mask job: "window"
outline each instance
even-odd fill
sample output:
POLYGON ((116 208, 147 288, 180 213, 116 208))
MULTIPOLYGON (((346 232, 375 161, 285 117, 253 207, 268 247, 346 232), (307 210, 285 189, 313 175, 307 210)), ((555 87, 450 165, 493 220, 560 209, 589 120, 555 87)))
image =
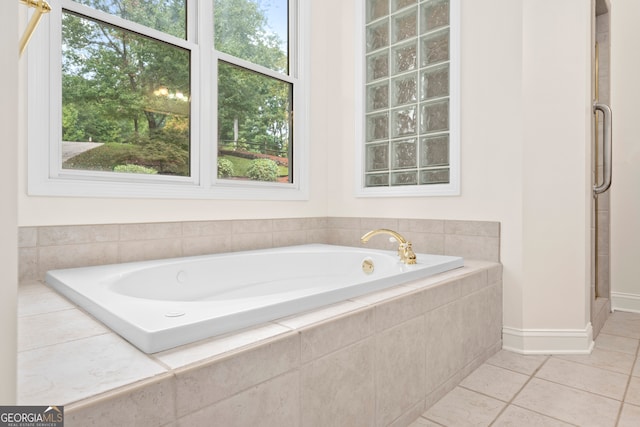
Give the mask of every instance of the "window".
POLYGON ((388 196, 459 195, 459 46, 459 0, 362 0, 359 26, 362 30, 362 62, 358 72, 358 99, 362 100, 357 140, 358 162, 357 191, 359 196, 388 196))
POLYGON ((288 0, 54 0, 46 28, 36 33, 29 52, 29 193, 35 195, 200 198, 301 199, 307 198, 306 178, 305 93, 303 48, 309 38, 299 21, 309 18, 302 1, 288 0))

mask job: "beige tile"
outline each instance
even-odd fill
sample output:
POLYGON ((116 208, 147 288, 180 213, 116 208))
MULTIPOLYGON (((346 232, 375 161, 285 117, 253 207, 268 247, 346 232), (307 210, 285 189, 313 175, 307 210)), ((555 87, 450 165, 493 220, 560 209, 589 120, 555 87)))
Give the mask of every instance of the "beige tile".
POLYGON ((289 334, 258 347, 245 350, 214 361, 210 361, 176 370, 177 404, 177 412, 179 417, 206 407, 276 376, 280 375, 299 366, 300 356, 300 343, 298 334, 289 334))
POLYGON ((153 354, 152 357, 173 369, 183 367, 203 360, 241 349, 241 348, 259 344, 264 341, 284 334, 291 333, 290 329, 280 325, 269 323, 255 328, 251 328, 181 346, 161 352, 153 354))
POLYGON ((628 375, 617 373, 577 363, 567 361, 555 357, 551 357, 536 374, 536 377, 541 378, 546 380, 615 399, 622 400, 628 380, 628 375))
POLYGON ((438 427, 442 425, 438 424, 437 424, 433 422, 421 417, 416 420, 407 427, 438 427))
POLYGON ((274 322, 291 329, 300 329, 330 320, 336 317, 345 315, 368 307, 368 305, 360 301, 345 300, 347 301, 340 302, 298 314, 293 315, 278 319, 274 322))
POLYGON ((231 252, 231 247, 232 237, 229 235, 221 235, 217 236, 191 237, 186 237, 182 239, 182 254, 185 256, 192 256, 201 255, 231 252))
POLYGON ((529 379, 529 376, 521 374, 508 370, 490 365, 484 364, 477 369, 460 383, 460 386, 489 396, 506 402, 510 401, 529 379))
POLYGON ((595 347, 590 355, 561 355, 555 356, 561 359, 603 369, 628 375, 631 373, 635 357, 629 354, 606 350, 603 350, 595 347))
POLYGON ((445 237, 445 255, 459 256, 466 258, 499 262, 500 258, 499 250, 500 246, 499 238, 495 237, 475 236, 457 235, 447 234, 445 237))
POLYGON ((573 425, 524 409, 516 406, 510 405, 505 410, 492 425, 492 427, 564 427, 568 427, 573 425))
POLYGON ((119 254, 118 256, 119 262, 129 262, 173 258, 182 256, 182 243, 180 239, 164 239, 160 240, 147 240, 119 242, 119 254))
POLYGON ((624 398, 625 402, 638 406, 640 406, 640 377, 631 377, 629 384, 628 389, 624 398))
POLYGON ((425 400, 420 400, 417 404, 410 408, 401 415, 395 419, 392 423, 388 424, 388 427, 405 427, 421 416, 425 411, 425 400))
POLYGON ((98 335, 110 333, 110 330, 89 316, 77 309, 72 308, 70 309, 35 315, 18 317, 18 351, 24 351, 72 341, 98 335))
POLYGON ((595 346, 600 349, 607 350, 616 351, 633 355, 635 355, 637 351, 640 340, 631 338, 623 337, 602 333, 600 333, 595 341, 595 346))
POLYGON ((273 230, 273 220, 269 219, 254 219, 252 220, 235 220, 231 221, 231 230, 233 235, 242 234, 252 234, 271 233, 273 230))
POLYGON ((98 396, 64 408, 65 423, 66 427, 83 427, 87 426, 100 427, 105 427, 135 425, 140 426, 164 425, 169 421, 175 419, 175 392, 174 379, 172 375, 166 374, 150 380, 137 383, 131 387, 126 387, 117 391, 98 396))
POLYGON ((503 268, 502 264, 494 264, 488 268, 487 274, 488 276, 487 280, 489 285, 495 284, 502 283, 503 272, 503 268))
POLYGON ((273 232, 292 231, 303 231, 308 229, 311 227, 311 223, 310 219, 306 218, 286 218, 282 219, 272 219, 273 232))
POLYGON ((328 229, 328 243, 331 244, 337 245, 352 246, 356 247, 360 245, 360 238, 362 234, 356 229, 355 230, 347 229, 328 229))
POLYGON ((639 358, 637 359, 636 359, 632 373, 632 376, 636 377, 640 377, 640 358, 639 358))
POLYGON ((400 219, 398 225, 400 232, 418 232, 434 234, 444 234, 444 220, 420 219, 400 219))
POLYGON ((19 287, 18 298, 18 316, 20 317, 53 312, 75 308, 75 305, 51 289, 43 285, 38 285, 40 286, 29 291, 24 291, 22 286, 19 287))
POLYGON ((626 313, 618 312, 614 312, 609 318, 600 332, 606 334, 620 336, 635 339, 640 339, 640 320, 626 313))
POLYGON ((73 244, 83 244, 107 242, 114 242, 118 240, 119 236, 119 225, 75 225, 73 226, 60 226, 38 227, 38 242, 40 246, 55 246, 73 244))
POLYGON ((360 227, 360 218, 356 217, 328 217, 327 222, 327 227, 333 229, 354 229, 359 233, 360 227))
POLYGON ((360 219, 360 230, 363 234, 372 230, 379 229, 390 229, 394 231, 398 231, 399 227, 399 223, 398 219, 392 218, 368 218, 364 217, 360 219))
POLYGON ((307 231, 307 243, 329 243, 329 233, 327 229, 311 229, 307 231))
POLYGON ((427 368, 426 387, 427 394, 431 393, 448 380, 464 367, 464 347, 462 325, 462 305, 459 300, 433 310, 425 315, 426 321, 426 328, 429 332, 426 336, 426 348, 430 350, 426 352, 426 364, 427 368))
POLYGON ((427 329, 423 318, 419 317, 382 332, 376 338, 376 384, 378 384, 376 400, 376 424, 380 426, 387 425, 426 397, 424 386, 426 375, 425 355, 427 347, 425 338, 427 329))
POLYGON ((448 426, 464 427, 469 426, 489 426, 504 407, 505 403, 487 396, 458 387, 453 390, 432 407, 422 416, 443 425, 448 426))
POLYGON ((311 326, 304 328, 300 330, 301 342, 301 359, 303 363, 307 362, 351 344, 363 339, 373 334, 374 328, 374 313, 373 309, 363 309, 311 326))
POLYGON ((21 248, 33 247, 37 246, 38 242, 37 238, 38 234, 38 231, 37 227, 18 227, 18 247, 21 248))
POLYGON ((81 267, 95 265, 113 264, 118 262, 118 243, 114 242, 110 243, 99 243, 58 246, 48 246, 39 248, 39 271, 43 278, 44 274, 47 270, 55 269, 81 267))
POLYGON ((31 247, 27 248, 18 248, 18 275, 19 283, 23 283, 27 281, 44 279, 44 273, 41 277, 38 267, 38 249, 35 247, 31 247))
POLYGON ((412 247, 417 254, 431 254, 440 255, 444 254, 444 247, 445 238, 444 234, 435 234, 415 232, 406 232, 402 233, 405 238, 412 243, 412 247))
POLYGON ((170 223, 148 223, 126 224, 120 225, 120 241, 129 241, 152 240, 178 238, 182 236, 182 223, 178 222, 174 222, 170 223))
POLYGON ((440 307, 460 298, 461 294, 461 280, 454 280, 432 286, 424 290, 422 297, 424 300, 424 310, 427 312, 439 307, 440 307))
POLYGON ((110 390, 164 373, 166 370, 129 344, 114 334, 105 334, 83 339, 23 352, 18 354, 18 395, 18 405, 39 405, 43 402, 54 402, 64 405, 110 390))
POLYGON ((226 221, 222 220, 220 221, 198 221, 182 222, 182 236, 186 237, 222 236, 231 236, 231 221, 226 221))
POLYGON ((242 233, 234 234, 231 244, 231 251, 242 251, 258 249, 264 249, 273 247, 273 236, 271 232, 266 232, 264 233, 242 233))
POLYGON ((299 424, 300 414, 299 385, 300 381, 298 371, 282 375, 251 388, 230 398, 196 412, 186 415, 178 420, 177 425, 186 427, 199 426, 257 426, 272 427, 295 426, 299 424))
POLYGON ((543 380, 534 377, 525 387, 513 401, 515 405, 567 422, 586 427, 601 427, 614 426, 620 405, 618 401, 543 380))
POLYGON ((316 360, 302 367, 301 426, 336 426, 355 427, 360 426, 367 427, 375 425, 374 339, 368 339, 316 360))
POLYGON ((500 237, 500 223, 487 221, 470 221, 450 220, 446 220, 444 225, 446 234, 452 234, 472 236, 500 237))
POLYGON ((298 245, 302 245, 307 243, 307 234, 306 230, 287 230, 274 232, 272 238, 274 247, 281 247, 298 245))
POLYGON ((532 375, 542 364, 549 356, 537 355, 522 355, 505 350, 501 350, 487 361, 489 364, 507 369, 527 375, 532 375))
POLYGON ((632 405, 625 403, 623 406, 617 426, 618 427, 637 427, 640 423, 640 407, 632 405))
POLYGON ((389 300, 376 305, 375 310, 375 327, 376 331, 381 331, 422 315, 425 313, 425 302, 424 295, 419 292, 412 292, 412 293, 389 300))

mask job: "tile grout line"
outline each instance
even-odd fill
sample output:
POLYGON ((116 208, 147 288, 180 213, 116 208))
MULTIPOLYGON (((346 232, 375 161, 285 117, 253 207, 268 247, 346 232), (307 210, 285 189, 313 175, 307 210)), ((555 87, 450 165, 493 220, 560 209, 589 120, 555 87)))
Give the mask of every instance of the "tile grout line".
POLYGON ((628 392, 636 365, 638 361, 639 348, 640 347, 636 346, 636 352, 634 356, 634 360, 632 365, 631 370, 628 376, 627 382, 620 406, 618 412, 616 419, 615 425, 618 426, 620 422, 621 417, 624 407, 628 392))

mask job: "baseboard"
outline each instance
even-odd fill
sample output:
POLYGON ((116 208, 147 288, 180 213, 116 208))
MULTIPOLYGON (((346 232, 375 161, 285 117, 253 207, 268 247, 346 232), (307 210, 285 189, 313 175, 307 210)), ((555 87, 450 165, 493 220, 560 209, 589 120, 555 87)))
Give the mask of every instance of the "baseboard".
POLYGON ((554 329, 548 330, 519 329, 506 327, 503 328, 503 349, 526 355, 545 354, 590 354, 594 345, 592 324, 588 323, 584 330, 559 330, 554 329))
POLYGON ((636 294, 631 294, 615 292, 611 292, 611 307, 613 311, 620 311, 633 312, 640 313, 640 295, 636 294))

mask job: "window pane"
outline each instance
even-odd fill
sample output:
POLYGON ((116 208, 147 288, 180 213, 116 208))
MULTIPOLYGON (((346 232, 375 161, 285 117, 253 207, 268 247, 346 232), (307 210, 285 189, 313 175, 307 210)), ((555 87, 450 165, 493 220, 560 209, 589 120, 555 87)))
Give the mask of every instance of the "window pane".
POLYGON ((291 114, 293 88, 291 84, 221 61, 218 67, 219 76, 218 83, 218 142, 219 146, 218 177, 233 179, 249 179, 265 181, 293 182, 291 163, 291 114))
POLYGON ((217 50, 282 73, 288 74, 289 70, 288 59, 289 46, 288 29, 288 0, 215 0, 214 7, 215 46, 217 50))
POLYGON ((125 19, 135 22, 180 38, 186 39, 186 0, 74 0, 77 2, 125 19))
POLYGON ((190 52, 99 22, 63 13, 62 60, 62 169, 72 169, 189 176, 190 84, 190 52))

